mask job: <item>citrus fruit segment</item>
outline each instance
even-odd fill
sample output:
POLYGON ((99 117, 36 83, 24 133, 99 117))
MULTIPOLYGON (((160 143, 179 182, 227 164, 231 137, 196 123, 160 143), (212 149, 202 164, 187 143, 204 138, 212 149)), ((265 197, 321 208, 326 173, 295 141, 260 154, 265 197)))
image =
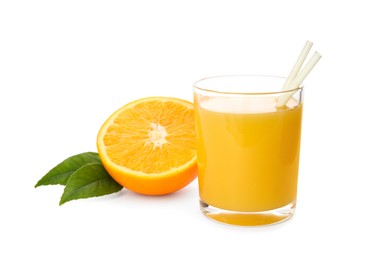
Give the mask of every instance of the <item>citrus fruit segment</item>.
POLYGON ((104 166, 113 179, 126 188, 135 192, 148 195, 159 195, 171 193, 184 187, 192 181, 197 176, 196 165, 196 140, 193 104, 187 101, 175 98, 165 97, 150 97, 134 101, 122 107, 110 116, 103 125, 98 133, 97 142, 98 153, 104 166))

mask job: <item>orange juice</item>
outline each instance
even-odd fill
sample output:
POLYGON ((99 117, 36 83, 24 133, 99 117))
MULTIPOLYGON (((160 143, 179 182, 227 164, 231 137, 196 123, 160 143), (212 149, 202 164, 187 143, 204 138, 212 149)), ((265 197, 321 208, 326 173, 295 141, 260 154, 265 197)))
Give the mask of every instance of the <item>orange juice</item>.
POLYGON ((273 97, 267 97, 257 98, 251 101, 242 97, 233 98, 221 97, 200 97, 195 93, 195 106, 198 135, 198 151, 199 191, 201 200, 211 206, 229 211, 244 212, 261 212, 280 208, 296 201, 299 156, 302 109, 302 104, 292 98, 284 108, 276 108, 277 99, 273 97))

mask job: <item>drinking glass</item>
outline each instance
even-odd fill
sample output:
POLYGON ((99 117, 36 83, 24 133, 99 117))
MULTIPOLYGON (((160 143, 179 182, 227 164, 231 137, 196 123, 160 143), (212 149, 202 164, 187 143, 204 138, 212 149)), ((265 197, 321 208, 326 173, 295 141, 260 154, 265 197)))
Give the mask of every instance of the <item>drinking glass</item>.
POLYGON ((234 75, 211 77, 197 81, 194 85, 194 99, 198 144, 197 156, 199 192, 201 211, 208 217, 219 222, 244 226, 256 226, 273 224, 287 220, 293 216, 296 204, 303 100, 303 87, 287 91, 281 91, 286 79, 282 77, 250 75, 234 75), (277 102, 286 98, 286 105, 277 102))

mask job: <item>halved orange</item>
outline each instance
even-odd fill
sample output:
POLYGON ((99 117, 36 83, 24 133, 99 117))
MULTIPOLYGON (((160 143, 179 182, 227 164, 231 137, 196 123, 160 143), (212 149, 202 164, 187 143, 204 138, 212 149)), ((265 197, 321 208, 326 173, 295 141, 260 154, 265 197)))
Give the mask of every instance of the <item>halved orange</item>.
POLYGON ((196 162, 196 139, 193 104, 184 100, 168 97, 150 97, 134 101, 120 108, 108 118, 99 131, 97 138, 97 147, 100 158, 104 166, 113 179, 126 188, 135 192, 148 195, 161 195, 174 192, 186 186, 197 177, 196 162))

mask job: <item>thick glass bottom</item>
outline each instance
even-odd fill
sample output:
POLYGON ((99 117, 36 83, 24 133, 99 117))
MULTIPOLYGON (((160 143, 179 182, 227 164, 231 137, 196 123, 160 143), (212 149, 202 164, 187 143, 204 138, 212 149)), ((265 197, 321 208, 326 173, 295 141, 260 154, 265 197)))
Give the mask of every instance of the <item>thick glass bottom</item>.
POLYGON ((295 201, 283 207, 271 210, 258 212, 242 212, 232 211, 226 210, 211 206, 200 199, 200 208, 204 215, 213 220, 219 222, 233 225, 244 226, 261 226, 275 224, 280 223, 289 219, 294 215, 295 209, 295 201))

